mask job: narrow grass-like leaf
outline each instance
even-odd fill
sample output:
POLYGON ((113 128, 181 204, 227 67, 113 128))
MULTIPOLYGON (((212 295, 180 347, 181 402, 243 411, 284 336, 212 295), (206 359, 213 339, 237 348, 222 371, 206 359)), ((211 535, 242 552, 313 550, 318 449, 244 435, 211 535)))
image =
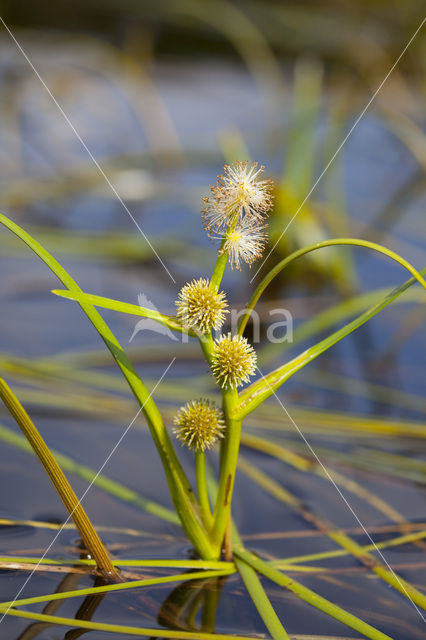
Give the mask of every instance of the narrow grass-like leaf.
POLYGON ((392 640, 392 638, 367 623, 324 598, 295 580, 294 577, 290 577, 279 571, 263 560, 239 546, 234 546, 234 554, 243 560, 257 571, 278 585, 291 591, 300 598, 311 605, 359 632, 371 640, 392 640))
POLYGON ((313 466, 311 461, 304 457, 279 444, 276 440, 268 440, 262 437, 246 433, 243 433, 241 437, 241 443, 242 445, 273 456, 285 462, 293 467, 303 471, 309 471, 313 466))
MULTIPOLYGON (((241 542, 241 538, 234 522, 232 520, 232 534, 234 542, 232 550, 235 557, 240 559, 257 571, 277 584, 290 590, 303 600, 350 627, 362 633, 371 640, 393 640, 392 638, 374 628, 357 617, 334 604, 324 598, 273 567, 245 549, 241 542)), ((217 490, 217 484, 209 468, 208 467, 207 481, 210 494, 214 496, 217 490)))
POLYGON ((289 636, 282 625, 275 611, 268 598, 256 572, 252 567, 241 559, 235 559, 236 567, 255 606, 265 625, 270 633, 273 640, 289 640, 289 636))
MULTIPOLYGON (((289 637, 269 600, 267 595, 255 570, 242 559, 235 557, 234 559, 235 565, 257 610, 270 634, 274 640, 289 640, 289 637)), ((232 539, 234 544, 241 546, 242 544, 239 534, 235 526, 232 527, 232 539)))
MULTIPOLYGON (((418 411, 426 414, 426 398, 420 395, 386 385, 375 383, 365 379, 361 379, 346 375, 342 373, 338 374, 323 370, 315 370, 306 369, 303 373, 303 380, 312 383, 321 388, 330 389, 335 392, 348 394, 358 397, 368 398, 368 400, 383 404, 407 409, 410 411, 418 411)), ((423 290, 418 292, 423 294, 423 290)))
POLYGON ((97 587, 87 588, 71 591, 61 591, 61 592, 0 603, 0 610, 9 607, 16 607, 25 606, 33 604, 90 595, 96 595, 131 589, 157 585, 188 581, 230 575, 236 571, 232 565, 225 569, 209 571, 201 571, 138 580, 116 584, 111 584, 97 587))
POLYGON ((240 397, 240 404, 237 410, 238 417, 243 417, 252 411, 275 392, 281 385, 295 373, 342 339, 361 326, 387 306, 420 278, 426 289, 424 279, 420 276, 409 280, 391 292, 383 299, 349 323, 323 340, 309 348, 285 364, 250 385, 240 397))
POLYGON ((187 631, 177 631, 162 629, 143 628, 121 625, 116 625, 72 618, 68 618, 19 610, 12 608, 8 609, 0 607, 0 613, 20 618, 69 627, 114 633, 118 633, 126 635, 175 640, 253 640, 253 636, 245 636, 222 634, 216 634, 199 631, 195 632, 187 631))
POLYGON ((323 79, 323 68, 319 62, 311 60, 301 59, 296 63, 294 71, 293 101, 291 117, 287 136, 285 171, 282 181, 287 184, 292 193, 301 200, 309 190, 314 180, 316 149, 318 142, 316 135, 321 106, 323 79))
MULTIPOLYGON (((426 438, 426 424, 415 421, 378 418, 365 415, 348 414, 340 412, 325 411, 315 408, 314 410, 299 406, 288 407, 298 424, 303 423, 304 429, 311 433, 331 434, 335 437, 342 437, 346 442, 349 434, 351 438, 364 439, 368 436, 374 438, 393 437, 408 437, 422 439, 426 438)), ((265 429, 278 431, 287 430, 294 433, 294 426, 283 424, 282 415, 282 409, 278 406, 264 404, 256 411, 256 417, 251 416, 246 420, 246 424, 250 423, 261 429, 265 423, 265 429)))
MULTIPOLYGON (((298 344, 316 336, 328 329, 335 326, 340 323, 351 318, 367 309, 377 301, 389 293, 389 287, 384 287, 353 296, 352 296, 329 306, 325 309, 316 313, 295 327, 291 342, 282 342, 280 345, 280 354, 284 353, 298 344)), ((259 367, 277 358, 277 345, 272 343, 262 345, 258 352, 258 357, 259 367)), ((403 299, 396 298, 394 303, 400 303, 405 304, 413 302, 420 302, 424 301, 424 294, 422 290, 416 289, 410 289, 405 294, 403 299)))
MULTIPOLYGON (((57 253, 62 256, 70 256, 74 259, 87 260, 91 262, 118 261, 123 262, 146 263, 152 260, 152 251, 148 244, 141 243, 139 236, 131 231, 124 232, 117 229, 106 231, 74 231, 69 228, 61 228, 46 226, 41 226, 30 224, 26 227, 30 234, 39 238, 41 242, 47 246, 54 246, 57 253)), ((199 260, 201 252, 176 238, 165 238, 164 234, 157 236, 149 235, 160 256, 195 255, 199 260)), ((10 242, 8 238, 0 237, 0 247, 3 255, 15 255, 21 248, 18 243, 10 242)), ((40 182, 37 178, 37 186, 33 180, 24 186, 29 190, 28 202, 32 201, 35 187, 39 195, 40 182)), ((69 174, 64 180, 69 184, 73 180, 69 174)), ((3 203, 7 203, 7 194, 4 194, 3 203)), ((20 191, 23 186, 20 180, 20 191)), ((59 177, 55 176, 55 182, 59 177)))
MULTIPOLYGON (((0 526, 6 526, 15 527, 19 526, 58 531, 59 529, 64 530, 75 530, 75 526, 71 523, 46 522, 46 521, 26 519, 10 518, 0 518, 0 526)), ((121 527, 113 526, 97 525, 96 530, 105 532, 133 537, 144 538, 151 538, 152 534, 147 531, 128 527, 121 527)), ((165 541, 173 540, 173 536, 157 532, 156 537, 165 541)))
MULTIPOLYGON (((205 570, 233 570, 234 566, 232 562, 218 561, 190 560, 172 560, 122 559, 113 559, 112 563, 118 567, 126 567, 167 568, 173 568, 205 570)), ((27 564, 55 565, 68 566, 95 566, 95 560, 81 559, 58 558, 58 559, 30 557, 13 557, 5 556, 0 558, 0 562, 5 562, 16 563, 21 562, 27 564)))
MULTIPOLYGON (((271 238, 273 242, 279 237, 277 248, 282 254, 286 253, 289 245, 302 246, 307 242, 324 240, 328 235, 315 206, 310 201, 306 202, 305 196, 313 182, 313 174, 319 148, 317 132, 319 115, 322 99, 322 86, 323 68, 317 61, 301 59, 297 62, 294 69, 294 79, 292 112, 286 137, 286 156, 284 164, 284 172, 280 181, 277 185, 276 203, 274 213, 271 217, 271 238), (281 237, 283 228, 295 211, 299 211, 296 223, 288 228, 289 241, 286 236, 281 237)), ((336 270, 338 264, 337 255, 312 255, 313 261, 320 270, 327 268, 329 273, 336 270)))
MULTIPOLYGON (((276 568, 287 568, 294 563, 322 561, 322 560, 350 555, 349 551, 345 549, 336 549, 336 550, 320 552, 313 554, 309 554, 280 559, 272 562, 271 564, 276 568)), ((362 546, 362 550, 367 552, 370 551, 408 544, 421 540, 426 539, 426 531, 421 531, 393 538, 386 541, 376 543, 362 546)))
POLYGON ((426 596, 415 587, 393 571, 346 534, 313 512, 294 495, 265 473, 253 465, 244 464, 240 457, 240 466, 249 477, 259 484, 269 493, 273 495, 279 500, 295 509, 310 524, 315 526, 338 545, 346 550, 368 568, 416 605, 426 610, 426 596))
POLYGON ((82 303, 89 304, 93 306, 112 310, 127 314, 149 318, 170 329, 182 333, 187 333, 192 336, 196 337, 195 333, 187 330, 179 323, 175 317, 162 314, 155 310, 132 304, 100 296, 82 292, 63 290, 51 290, 55 295, 82 303))
POLYGON ((422 276, 425 271, 419 272, 406 260, 394 252, 378 244, 361 239, 345 238, 337 238, 311 244, 292 253, 281 261, 267 273, 256 289, 244 311, 245 311, 239 322, 238 333, 242 335, 252 310, 265 290, 273 280, 276 277, 290 264, 297 259, 303 256, 319 249, 334 246, 358 246, 371 249, 377 252, 385 255, 395 261, 408 270, 421 285, 426 289, 426 282, 422 276))
MULTIPOLYGON (((378 459, 375 455, 377 449, 371 449, 369 453, 365 452, 361 455, 356 449, 349 452, 343 452, 332 448, 316 445, 316 453, 324 459, 357 469, 358 468, 393 477, 399 477, 422 484, 426 484, 426 475, 424 470, 415 469, 415 465, 411 468, 400 468, 383 460, 378 459)), ((353 490, 350 486, 352 480, 333 470, 331 474, 336 483, 346 488, 360 497, 365 499, 361 491, 360 485, 353 490)), ((306 447, 305 443, 293 442, 291 447, 300 452, 306 451, 306 447)), ((379 509, 389 517, 397 522, 401 520, 397 517, 395 518, 396 512, 391 516, 391 512, 379 509)), ((324 472, 321 472, 317 465, 314 464, 313 471, 319 475, 324 476, 324 472)), ((425 433, 422 438, 426 437, 425 433)), ((369 495, 374 496, 371 492, 369 495)), ((368 501, 373 504, 372 500, 368 501)))
MULTIPOLYGON (((272 456, 301 471, 306 471, 321 477, 327 477, 322 466, 314 459, 308 459, 294 452, 287 446, 282 446, 276 439, 270 440, 257 436, 254 436, 246 433, 242 435, 241 444, 272 456)), ((373 493, 371 489, 367 490, 352 478, 348 478, 341 473, 334 470, 329 470, 329 473, 337 485, 342 487, 366 502, 383 514, 389 519, 402 524, 406 522, 402 515, 384 500, 373 493)), ((351 465, 352 455, 347 455, 348 464, 351 465)), ((292 447, 298 447, 298 443, 287 443, 292 447)), ((339 458, 340 452, 336 453, 339 458)), ((319 451, 318 446, 315 450, 319 451)), ((307 451, 302 448, 301 451, 307 451)))

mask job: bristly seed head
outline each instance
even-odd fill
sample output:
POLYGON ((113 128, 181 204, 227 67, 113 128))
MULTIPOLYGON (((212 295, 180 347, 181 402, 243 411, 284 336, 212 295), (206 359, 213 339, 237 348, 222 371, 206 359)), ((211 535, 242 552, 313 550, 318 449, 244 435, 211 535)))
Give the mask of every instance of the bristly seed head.
POLYGON ((190 401, 180 408, 173 421, 176 426, 173 428, 173 432, 182 444, 197 452, 209 449, 214 445, 218 438, 224 437, 223 433, 225 426, 222 412, 207 400, 201 399, 196 401, 190 401))
POLYGON ((246 338, 237 335, 233 337, 229 334, 223 335, 215 341, 212 369, 214 375, 219 384, 223 387, 227 387, 236 388, 249 380, 256 370, 257 355, 253 348, 248 342, 246 338))
POLYGON ((254 262, 262 256, 263 250, 266 242, 267 236, 264 230, 266 226, 257 224, 247 225, 243 225, 239 222, 234 229, 228 229, 226 239, 219 253, 227 253, 229 256, 229 262, 232 269, 235 267, 240 270, 240 262, 243 261, 251 266, 254 262))
POLYGON ((194 280, 183 287, 180 292, 176 302, 177 312, 177 316, 185 328, 195 330, 204 334, 212 329, 220 329, 223 324, 225 316, 227 312, 227 304, 224 292, 218 292, 213 289, 209 280, 201 278, 198 280, 194 280))
POLYGON ((271 208, 273 198, 272 193, 273 183, 269 180, 260 180, 259 175, 265 169, 262 165, 259 169, 257 163, 251 163, 238 161, 232 165, 224 165, 224 175, 219 175, 215 186, 210 187, 212 198, 204 198, 205 207, 202 211, 204 223, 206 230, 214 233, 223 232, 228 226, 232 226, 236 221, 247 224, 261 223, 271 208))

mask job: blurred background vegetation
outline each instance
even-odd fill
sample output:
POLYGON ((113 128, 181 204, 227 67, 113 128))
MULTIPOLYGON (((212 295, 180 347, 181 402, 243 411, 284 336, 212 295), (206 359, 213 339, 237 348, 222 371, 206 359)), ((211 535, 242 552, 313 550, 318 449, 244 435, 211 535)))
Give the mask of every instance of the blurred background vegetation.
MULTIPOLYGON (((426 226, 424 222, 426 149, 424 128, 425 58, 424 29, 419 32, 359 123, 358 118, 421 23, 423 6, 418 0, 387 2, 231 2, 226 0, 105 1, 38 3, 36 8, 22 1, 2 2, 2 16, 30 60, 26 59, 3 24, 0 35, 2 97, 0 103, 0 206, 5 213, 26 227, 73 271, 86 291, 135 302, 140 291, 165 312, 173 313, 177 289, 193 275, 206 275, 212 267, 215 253, 201 228, 201 199, 225 162, 246 158, 260 161, 276 184, 276 206, 270 221, 271 254, 257 279, 282 256, 304 244, 334 236, 357 236, 387 244, 420 268, 425 264, 426 226), (130 211, 178 281, 174 285, 129 216, 130 211), (39 72, 52 95, 46 91, 30 64, 39 72), (350 136, 338 155, 334 155, 349 132, 350 136)), ((386 385, 408 393, 423 393, 425 310, 411 293, 411 303, 384 314, 298 376, 294 396, 317 407, 351 409, 417 417, 420 400, 407 401, 402 409, 386 385)), ((300 344, 307 344, 371 300, 381 288, 402 282, 401 269, 365 252, 334 248, 301 259, 270 292, 261 309, 266 325, 269 310, 285 303, 298 325, 320 310, 326 315, 300 331, 300 344)), ((91 352, 99 345, 85 330, 77 308, 48 294, 54 284, 18 243, 5 233, 0 233, 4 330, 0 339, 4 353, 41 357, 73 348, 91 352), (23 344, 22 335, 33 335, 31 343, 23 344)), ((225 284, 238 308, 248 299, 256 269, 227 273, 225 284)), ((162 352, 161 338, 147 331, 130 344, 130 349, 153 348, 152 360, 162 352)), ((292 344, 265 346, 260 359, 266 366, 283 360, 292 344)), ((126 343, 133 332, 133 319, 106 314, 126 343)))

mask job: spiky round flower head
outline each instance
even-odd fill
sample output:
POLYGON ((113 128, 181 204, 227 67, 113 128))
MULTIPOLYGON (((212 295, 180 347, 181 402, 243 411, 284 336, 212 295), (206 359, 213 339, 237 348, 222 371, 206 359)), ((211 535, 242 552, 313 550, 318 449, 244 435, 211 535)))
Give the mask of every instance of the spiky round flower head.
POLYGON ((226 239, 219 253, 227 253, 229 256, 229 262, 232 268, 240 269, 240 262, 242 261, 250 265, 262 256, 263 251, 267 237, 264 225, 238 223, 234 228, 228 230, 226 239))
POLYGON ((226 227, 231 225, 237 220, 241 221, 245 219, 248 224, 262 222, 272 205, 272 180, 260 180, 259 175, 265 170, 262 165, 259 169, 257 163, 251 163, 238 161, 232 165, 224 165, 224 175, 219 175, 215 186, 210 186, 212 198, 204 198, 205 206, 202 212, 206 230, 216 232, 223 231, 226 227))
POLYGON ((201 399, 196 401, 190 401, 180 408, 173 421, 175 425, 173 431, 182 444, 197 452, 211 448, 218 439, 224 437, 223 431, 225 427, 222 412, 207 400, 201 399))
POLYGON ((219 329, 223 324, 225 316, 227 312, 227 304, 224 292, 217 292, 211 285, 210 281, 206 279, 201 278, 198 280, 194 280, 183 287, 180 292, 176 304, 178 317, 185 328, 194 330, 205 333, 211 329, 219 329))
POLYGON ((253 348, 247 341, 247 339, 238 335, 232 337, 230 333, 223 335, 215 341, 212 369, 215 377, 219 384, 223 387, 227 387, 236 388, 249 380, 254 373, 256 369, 257 356, 253 348))

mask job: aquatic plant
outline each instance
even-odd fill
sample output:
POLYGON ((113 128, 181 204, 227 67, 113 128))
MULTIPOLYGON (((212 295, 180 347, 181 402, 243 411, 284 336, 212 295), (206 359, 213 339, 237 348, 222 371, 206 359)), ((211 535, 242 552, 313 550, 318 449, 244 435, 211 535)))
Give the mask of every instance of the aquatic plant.
MULTIPOLYGON (((226 296, 220 287, 227 264, 240 269, 242 262, 250 264, 261 258, 266 232, 266 217, 272 206, 272 182, 261 178, 263 168, 247 162, 238 162, 226 168, 204 202, 203 217, 207 233, 221 242, 212 276, 187 283, 176 296, 176 316, 168 316, 156 311, 83 292, 61 265, 31 236, 5 216, 0 215, 0 222, 28 245, 60 279, 67 290, 54 290, 55 294, 78 302, 104 341, 129 385, 143 412, 163 465, 176 515, 199 558, 190 566, 201 570, 190 574, 140 581, 134 581, 57 594, 56 598, 72 597, 179 580, 216 578, 238 572, 273 638, 287 639, 288 635, 275 613, 258 577, 259 573, 372 640, 385 640, 388 636, 314 592, 246 549, 232 520, 232 499, 244 419, 272 395, 295 373, 379 312, 417 281, 426 289, 426 280, 411 264, 394 252, 373 242, 350 238, 337 238, 315 243, 292 253, 279 262, 259 283, 241 317, 235 334, 225 333, 214 339, 213 330, 220 330, 224 323, 228 307, 226 296), (412 275, 411 279, 387 295, 346 325, 265 376, 259 369, 255 351, 243 334, 251 313, 269 284, 292 262, 314 251, 333 246, 358 246, 378 252, 399 263, 412 275), (182 406, 174 417, 174 434, 181 444, 194 451, 197 488, 195 492, 181 463, 160 411, 127 355, 95 307, 110 309, 129 314, 148 317, 171 330, 197 339, 222 401, 221 410, 207 400, 197 398, 182 406), (216 442, 220 444, 219 478, 213 478, 205 458, 216 442), (258 378, 244 387, 256 373, 258 378)), ((35 427, 7 384, 1 383, 0 395, 39 457, 72 516, 76 515, 75 503, 64 500, 64 494, 69 488, 61 471, 52 452, 40 455, 35 427)), ((426 608, 426 596, 415 587, 370 556, 357 543, 337 531, 330 534, 343 547, 370 564, 377 575, 420 607, 426 608)), ((51 595, 0 604, 0 613, 60 624, 75 624, 84 628, 154 636, 153 630, 65 619, 21 610, 19 606, 52 600, 51 595)), ((92 526, 83 531, 81 519, 73 518, 94 561, 101 573, 114 577, 114 566, 92 526)), ((296 498, 258 474, 258 481, 307 514, 296 498)), ((231 636, 171 631, 167 637, 227 638, 231 636)), ((187 566, 169 561, 168 567, 187 566)))

